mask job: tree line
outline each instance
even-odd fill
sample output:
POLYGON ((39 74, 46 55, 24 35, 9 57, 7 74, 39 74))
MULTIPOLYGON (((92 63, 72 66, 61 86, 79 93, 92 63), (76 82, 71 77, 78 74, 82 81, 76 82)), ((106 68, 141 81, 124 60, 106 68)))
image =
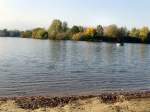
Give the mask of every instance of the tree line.
POLYGON ((70 28, 67 22, 63 22, 60 20, 56 19, 52 21, 52 22, 48 29, 42 28, 36 28, 32 30, 28 30, 26 31, 20 32, 21 37, 26 38, 44 39, 59 40, 65 40, 84 41, 97 41, 116 42, 122 42, 141 43, 150 43, 150 31, 148 27, 146 27, 146 26, 139 29, 137 28, 133 28, 130 30, 129 30, 125 27, 119 27, 116 25, 111 25, 104 27, 102 25, 98 25, 96 28, 92 27, 87 27, 79 26, 75 25, 70 28))
POLYGON ((18 30, 12 30, 2 29, 4 30, 0 30, 0 37, 20 37, 21 36, 21 32, 18 30))

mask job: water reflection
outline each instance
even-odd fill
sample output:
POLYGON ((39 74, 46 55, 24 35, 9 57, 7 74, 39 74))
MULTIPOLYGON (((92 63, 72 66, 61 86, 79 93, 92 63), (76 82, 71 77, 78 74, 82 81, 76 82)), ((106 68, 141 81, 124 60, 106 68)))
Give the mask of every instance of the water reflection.
POLYGON ((122 89, 129 90, 140 90, 138 89, 150 90, 150 77, 149 72, 150 66, 150 51, 150 46, 142 44, 126 44, 122 47, 118 47, 114 44, 110 43, 101 43, 85 42, 63 41, 36 40, 31 39, 11 38, 0 38, 0 96, 5 95, 13 95, 11 96, 19 95, 47 95, 70 94, 87 93, 105 91, 109 90, 113 90, 113 91, 122 89))
POLYGON ((142 58, 144 62, 144 58, 148 56, 145 56, 149 54, 148 51, 149 53, 149 49, 148 45, 144 44, 143 43, 140 47, 140 52, 141 60, 142 58))

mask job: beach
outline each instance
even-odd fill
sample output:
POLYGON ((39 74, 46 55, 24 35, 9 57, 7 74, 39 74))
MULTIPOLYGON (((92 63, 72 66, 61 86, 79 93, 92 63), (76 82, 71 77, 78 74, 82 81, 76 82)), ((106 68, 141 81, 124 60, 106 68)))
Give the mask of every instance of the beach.
POLYGON ((49 97, 38 96, 30 97, 23 97, 5 98, 1 98, 0 101, 0 112, 150 112, 150 92, 137 92, 133 93, 107 93, 99 95, 77 96, 49 97))

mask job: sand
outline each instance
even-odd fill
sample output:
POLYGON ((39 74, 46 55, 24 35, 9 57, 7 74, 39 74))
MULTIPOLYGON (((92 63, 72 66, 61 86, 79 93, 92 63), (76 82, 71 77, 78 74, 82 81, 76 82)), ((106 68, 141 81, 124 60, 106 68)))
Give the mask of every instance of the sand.
POLYGON ((120 96, 120 99, 114 103, 105 103, 98 97, 89 98, 81 100, 80 99, 72 102, 68 104, 62 106, 52 107, 48 107, 33 109, 34 110, 28 109, 24 109, 20 107, 19 106, 14 100, 1 101, 0 104, 0 112, 150 112, 150 98, 139 98, 128 100, 127 101, 124 97, 120 96))

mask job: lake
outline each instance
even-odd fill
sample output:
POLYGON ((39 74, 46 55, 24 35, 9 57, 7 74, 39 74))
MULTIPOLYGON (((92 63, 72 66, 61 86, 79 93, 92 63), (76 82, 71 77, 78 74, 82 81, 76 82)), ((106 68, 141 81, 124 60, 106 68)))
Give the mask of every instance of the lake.
POLYGON ((15 38, 2 38, 1 36, 0 41, 0 96, 23 96, 46 95, 69 95, 84 94, 86 93, 90 94, 108 91, 131 91, 146 90, 150 90, 150 45, 142 44, 126 44, 121 47, 116 46, 116 44, 112 43, 85 42, 65 41, 38 40, 31 39, 15 38))

